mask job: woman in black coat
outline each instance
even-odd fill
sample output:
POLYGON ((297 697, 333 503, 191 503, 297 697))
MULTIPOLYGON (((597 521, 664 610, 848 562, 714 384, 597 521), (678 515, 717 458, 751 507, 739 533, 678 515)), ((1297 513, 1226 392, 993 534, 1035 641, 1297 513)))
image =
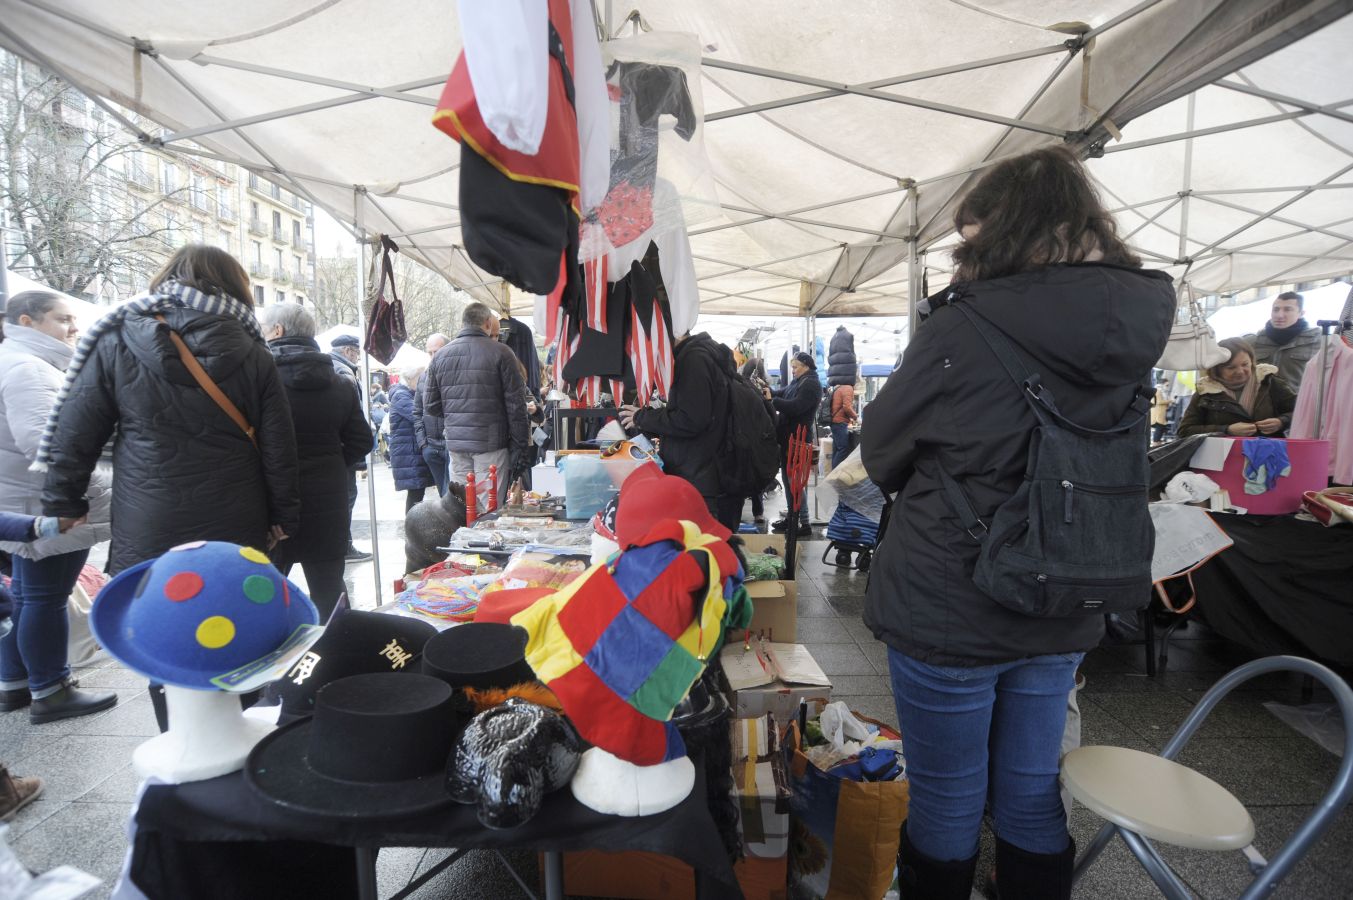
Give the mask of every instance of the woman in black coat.
POLYGON ((426 368, 420 366, 403 371, 403 381, 392 385, 388 395, 390 465, 397 490, 406 492, 406 512, 423 500, 426 488, 437 484, 419 448, 415 426, 415 394, 420 388, 419 382, 426 368))
POLYGON ((372 447, 372 432, 362 412, 360 398, 350 385, 335 373, 330 355, 322 352, 314 337, 317 323, 301 305, 286 303, 264 308, 261 317, 262 327, 289 401, 296 438, 301 504, 300 525, 296 535, 277 545, 272 554, 273 563, 286 575, 296 563, 302 567, 310 597, 320 611, 321 622, 326 621, 346 587, 343 579, 348 538, 348 507, 347 474, 350 467, 363 460, 372 447))
POLYGON ((295 439, 288 400, 253 313, 248 277, 238 262, 219 248, 191 244, 180 249, 152 282, 148 293, 114 310, 93 326, 79 343, 38 455, 38 465, 47 467, 42 501, 45 515, 76 519, 87 512, 86 494, 90 477, 106 443, 117 431, 113 448, 112 533, 108 569, 112 575, 191 540, 216 540, 263 548, 296 533, 300 518, 295 439), (200 385, 182 361, 175 335, 253 431, 252 438, 200 385))
MULTIPOLYGON (((816 431, 815 421, 823 390, 817 375, 816 364, 811 354, 800 351, 788 361, 792 380, 788 385, 774 392, 767 388, 762 391, 774 408, 776 415, 776 427, 781 459, 781 469, 785 470, 791 438, 802 429, 810 444, 814 442, 816 431)), ((798 503, 798 536, 803 537, 811 536, 805 489, 798 503)), ((787 512, 785 517, 772 524, 773 530, 779 532, 786 531, 789 526, 787 512)), ((790 497, 790 485, 785 483, 786 498, 790 497)))
MULTIPOLYGON (((1059 762, 1068 698, 1081 657, 1103 636, 1103 616, 1035 618, 1005 607, 976 587, 972 576, 982 545, 963 528, 943 489, 941 471, 955 479, 984 523, 1022 484, 1036 419, 1015 383, 956 303, 983 317, 1007 338, 1030 372, 1037 372, 1067 418, 1090 428, 1109 429, 1124 416, 1164 348, 1174 316, 1175 299, 1168 275, 1147 271, 1121 240, 1076 157, 1058 147, 1016 157, 992 167, 957 208, 957 279, 906 349, 904 360, 863 415, 862 458, 869 475, 886 494, 898 494, 867 587, 865 623, 887 646, 893 690, 906 747, 911 796, 899 857, 904 898, 968 898, 971 892, 984 810, 989 804, 996 838, 996 887, 1000 897, 1070 898, 1074 850, 1059 793, 1059 762)), ((1143 455, 1147 447, 1145 419, 1139 425, 1143 455)))

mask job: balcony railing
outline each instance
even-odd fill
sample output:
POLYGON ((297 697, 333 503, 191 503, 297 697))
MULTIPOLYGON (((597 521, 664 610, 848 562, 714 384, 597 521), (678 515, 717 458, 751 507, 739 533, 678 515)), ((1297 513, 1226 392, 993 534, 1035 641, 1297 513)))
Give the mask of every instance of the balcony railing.
POLYGON ((147 189, 153 189, 156 185, 156 178, 154 174, 147 169, 137 167, 133 167, 130 173, 130 181, 137 186, 147 189))
POLYGON ((275 268, 272 273, 273 281, 281 283, 288 283, 291 279, 291 275, 286 269, 280 268, 275 268))
POLYGON ((234 222, 237 218, 235 209, 231 205, 224 203, 219 203, 217 211, 218 218, 225 221, 234 222))
POLYGON ((204 192, 194 190, 190 192, 191 194, 191 205, 196 209, 205 212, 213 212, 213 204, 211 198, 204 192))
POLYGON ((248 270, 251 277, 267 277, 270 273, 269 267, 259 261, 250 261, 248 265, 248 270))
POLYGON ((265 236, 269 233, 265 224, 259 219, 255 218, 251 218, 249 222, 248 229, 250 234, 261 236, 265 236))
POLYGON ((304 235, 298 235, 293 233, 291 242, 298 251, 308 253, 312 250, 310 243, 304 235))
POLYGON ((272 229, 272 234, 273 240, 282 243, 286 243, 288 240, 287 232, 279 225, 274 225, 272 229))

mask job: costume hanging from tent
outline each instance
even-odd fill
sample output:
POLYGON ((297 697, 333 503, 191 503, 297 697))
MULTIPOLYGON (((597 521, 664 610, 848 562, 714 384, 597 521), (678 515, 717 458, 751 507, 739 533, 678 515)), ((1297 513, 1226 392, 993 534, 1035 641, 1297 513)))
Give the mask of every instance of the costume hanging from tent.
POLYGON ((466 251, 477 265, 528 292, 541 294, 553 291, 563 275, 573 288, 565 294, 570 300, 579 286, 573 283, 578 218, 590 204, 598 202, 609 173, 606 93, 590 7, 578 0, 550 0, 546 9, 533 2, 494 4, 490 12, 470 9, 462 18, 465 45, 443 90, 433 124, 461 143, 460 200, 466 251), (543 125, 539 125, 538 99, 533 91, 542 65, 546 68, 547 101, 543 125), (473 74, 482 73, 488 116, 479 106, 473 74), (522 75, 497 82, 500 75, 520 66, 522 75), (541 135, 534 153, 517 148, 529 148, 538 129, 541 135), (543 44, 529 36, 538 31, 549 35, 543 44), (514 48, 523 48, 524 58, 511 57, 514 48))

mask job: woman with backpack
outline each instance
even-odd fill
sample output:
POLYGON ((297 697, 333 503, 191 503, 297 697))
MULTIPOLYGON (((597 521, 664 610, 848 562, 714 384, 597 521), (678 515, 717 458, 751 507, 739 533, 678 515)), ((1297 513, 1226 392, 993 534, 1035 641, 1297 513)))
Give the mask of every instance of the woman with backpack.
POLYGON ((1168 275, 1141 270, 1139 260, 1124 244, 1075 156, 1053 147, 1012 158, 991 168, 957 207, 954 224, 964 240, 955 251, 956 283, 930 301, 934 311, 907 348, 904 359, 864 415, 862 459, 871 478, 896 499, 878 547, 866 598, 865 623, 888 647, 890 674, 907 756, 911 800, 898 854, 903 898, 966 898, 971 894, 984 809, 989 803, 996 839, 996 882, 1000 897, 1070 898, 1074 851, 1058 789, 1059 757, 1068 699, 1081 657, 1103 637, 1103 615, 1041 616, 1014 610, 973 581, 981 551, 995 553, 1008 535, 985 535, 986 522, 1022 487, 1038 416, 993 349, 1000 343, 1040 380, 1067 418, 1089 429, 1115 429, 1141 403, 1141 415, 1128 430, 1146 454, 1145 388, 1169 334, 1176 302, 1168 275), (968 526, 949 489, 955 483, 978 518, 968 526))

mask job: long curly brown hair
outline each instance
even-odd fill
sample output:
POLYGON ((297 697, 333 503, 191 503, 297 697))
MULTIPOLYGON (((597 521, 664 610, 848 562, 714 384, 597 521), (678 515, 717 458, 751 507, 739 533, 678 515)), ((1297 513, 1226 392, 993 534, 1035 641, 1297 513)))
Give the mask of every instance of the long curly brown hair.
POLYGON ((1139 267, 1142 261, 1118 237, 1115 222, 1104 207, 1080 161, 1065 147, 1047 147, 1009 159, 992 167, 965 196, 955 212, 955 228, 961 232, 966 226, 979 225, 981 230, 964 240, 952 254, 960 282, 998 278, 1058 262, 1075 263, 1094 257, 1109 263, 1139 267))

